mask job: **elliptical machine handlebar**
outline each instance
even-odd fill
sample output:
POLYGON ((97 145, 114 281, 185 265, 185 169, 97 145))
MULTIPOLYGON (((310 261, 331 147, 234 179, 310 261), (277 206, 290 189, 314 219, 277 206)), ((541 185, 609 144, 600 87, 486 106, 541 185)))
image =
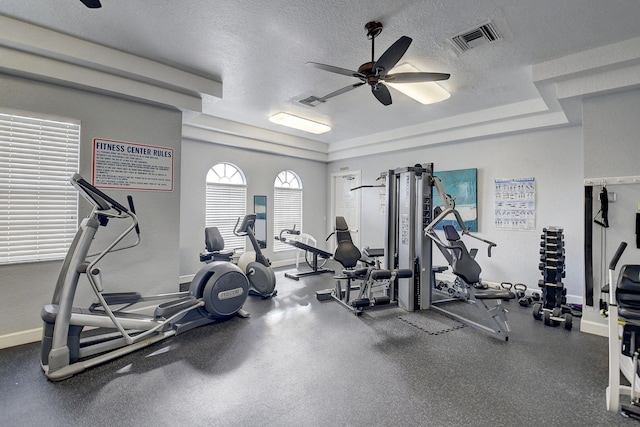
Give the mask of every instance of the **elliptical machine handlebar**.
POLYGON ((71 183, 87 201, 88 201, 98 210, 108 210, 112 208, 121 213, 127 214, 131 212, 125 207, 103 192, 87 182, 87 181, 83 179, 81 175, 76 173, 71 179, 71 183))
POLYGON ((107 226, 109 218, 130 218, 132 222, 115 240, 104 249, 99 252, 87 255, 87 257, 97 257, 92 264, 96 263, 108 253, 128 249, 137 246, 140 242, 140 230, 134 206, 133 197, 129 195, 127 196, 129 208, 125 207, 114 199, 85 180, 80 174, 76 173, 71 177, 70 181, 73 186, 93 207, 93 211, 91 215, 96 217, 101 226, 107 226), (136 241, 130 244, 116 248, 116 245, 134 229, 137 235, 136 241), (113 208, 117 213, 110 212, 113 208))

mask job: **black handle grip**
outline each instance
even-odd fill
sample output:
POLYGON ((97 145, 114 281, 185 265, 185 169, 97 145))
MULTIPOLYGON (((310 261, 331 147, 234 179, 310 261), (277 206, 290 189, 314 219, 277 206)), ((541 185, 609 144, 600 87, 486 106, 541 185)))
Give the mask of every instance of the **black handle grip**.
POLYGON ((497 245, 493 243, 489 243, 488 250, 488 257, 491 257, 491 251, 492 247, 496 247, 497 245))
MULTIPOLYGON (((130 211, 134 214, 136 214, 136 213, 132 195, 128 195, 127 198, 129 206, 130 211)), ((137 234, 140 235, 140 230, 138 222, 136 220, 136 224, 135 229, 137 234)))
POLYGON ((83 179, 77 179, 77 183, 86 190, 95 194, 96 194, 102 198, 108 203, 112 205, 113 208, 121 212, 128 212, 127 208, 126 208, 112 198, 83 179))
POLYGON ((627 242, 621 242, 612 259, 609 265, 609 269, 611 270, 615 270, 617 264, 620 258, 625 250, 627 246, 627 242))

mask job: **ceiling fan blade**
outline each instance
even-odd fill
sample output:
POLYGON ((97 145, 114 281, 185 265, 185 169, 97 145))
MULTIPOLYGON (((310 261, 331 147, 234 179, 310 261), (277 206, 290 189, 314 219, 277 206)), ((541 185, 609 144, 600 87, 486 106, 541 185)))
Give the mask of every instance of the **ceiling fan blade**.
POLYGON ((324 102, 328 99, 347 92, 352 90, 364 84, 364 82, 360 82, 355 84, 354 84, 335 91, 318 99, 317 100, 317 101, 322 102, 324 102))
POLYGON ((100 0, 80 0, 86 7, 91 8, 101 8, 102 6, 100 2, 100 0))
POLYGON ((378 77, 382 77, 386 76, 386 72, 392 69, 402 57, 412 42, 411 38, 406 36, 402 36, 380 56, 373 66, 374 72, 378 73, 377 69, 382 69, 378 77))
POLYGON ((359 78, 364 79, 365 77, 364 75, 355 71, 329 65, 313 62, 307 62, 306 64, 314 67, 319 69, 335 73, 359 78))
POLYGON ((426 82, 446 80, 450 77, 450 74, 446 73, 418 72, 413 73, 399 73, 386 75, 383 79, 387 82, 392 83, 413 83, 426 82))
POLYGON ((372 87, 372 92, 377 99, 385 106, 392 104, 391 94, 386 86, 381 83, 379 83, 372 87))

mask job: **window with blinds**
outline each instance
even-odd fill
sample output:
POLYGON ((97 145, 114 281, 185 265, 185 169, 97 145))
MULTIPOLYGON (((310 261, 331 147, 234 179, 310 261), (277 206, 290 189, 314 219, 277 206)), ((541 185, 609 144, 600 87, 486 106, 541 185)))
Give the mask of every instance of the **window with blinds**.
POLYGON ((64 258, 78 228, 78 193, 69 182, 69 178, 78 171, 80 124, 0 112, 0 200, 0 264, 55 260, 64 258))
POLYGON ((233 232, 238 218, 243 218, 246 214, 246 203, 247 195, 246 182, 242 171, 234 165, 227 163, 220 163, 211 168, 207 175, 206 192, 206 227, 213 226, 218 228, 225 242, 225 249, 245 250, 246 238, 235 236, 233 232))
MULTIPOLYGON (((278 236, 283 229, 291 229, 295 225, 296 230, 303 230, 302 217, 302 208, 303 192, 301 180, 293 171, 287 170, 279 173, 274 183, 274 235, 278 236)), ((275 240, 274 248, 274 252, 287 250, 291 250, 292 246, 275 240)))

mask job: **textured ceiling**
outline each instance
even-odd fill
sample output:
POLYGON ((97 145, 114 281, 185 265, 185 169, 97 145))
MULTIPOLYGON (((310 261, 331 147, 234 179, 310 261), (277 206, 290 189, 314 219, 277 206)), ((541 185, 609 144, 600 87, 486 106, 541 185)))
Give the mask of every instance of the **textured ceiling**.
POLYGON ((204 112, 212 116, 327 143, 339 143, 399 129, 423 126, 431 122, 501 106, 540 98, 539 90, 532 80, 532 65, 640 36, 640 0, 555 0, 517 1, 480 0, 459 2, 431 0, 396 1, 380 0, 276 0, 265 2, 246 0, 102 0, 102 9, 88 9, 78 0, 3 0, 0 4, 0 14, 133 54, 222 82, 222 100, 206 104, 204 112), (378 103, 366 85, 314 107, 305 106, 296 101, 312 95, 320 97, 359 80, 322 71, 304 64, 311 61, 353 69, 370 60, 371 46, 363 26, 370 20, 379 20, 386 26, 376 41, 376 58, 403 34, 414 39, 401 62, 408 61, 421 70, 451 73, 451 79, 440 84, 452 93, 451 98, 439 104, 421 105, 392 89, 393 104, 386 107, 378 103), (491 19, 503 36, 502 40, 461 54, 452 47, 450 37, 491 19), (334 128, 330 133, 317 136, 286 129, 270 123, 267 116, 280 111, 286 111, 328 124, 334 128))

